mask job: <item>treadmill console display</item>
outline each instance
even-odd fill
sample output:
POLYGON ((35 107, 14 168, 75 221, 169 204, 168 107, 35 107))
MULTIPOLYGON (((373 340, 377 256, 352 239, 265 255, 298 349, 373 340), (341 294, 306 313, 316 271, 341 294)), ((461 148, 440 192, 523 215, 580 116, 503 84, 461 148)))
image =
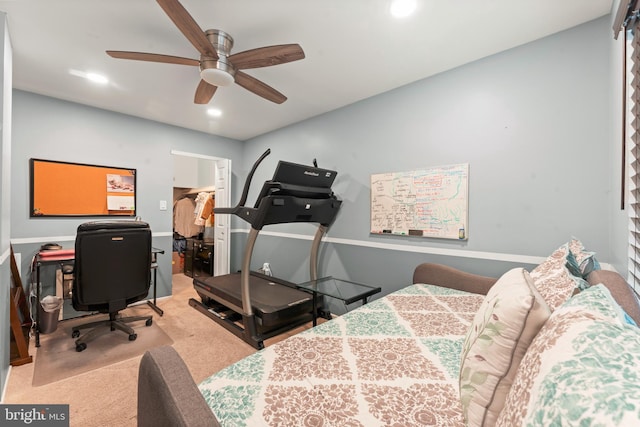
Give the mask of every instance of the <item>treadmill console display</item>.
POLYGON ((273 177, 272 181, 277 182, 308 187, 330 188, 334 182, 337 172, 316 167, 299 164, 283 161, 279 161, 273 177))

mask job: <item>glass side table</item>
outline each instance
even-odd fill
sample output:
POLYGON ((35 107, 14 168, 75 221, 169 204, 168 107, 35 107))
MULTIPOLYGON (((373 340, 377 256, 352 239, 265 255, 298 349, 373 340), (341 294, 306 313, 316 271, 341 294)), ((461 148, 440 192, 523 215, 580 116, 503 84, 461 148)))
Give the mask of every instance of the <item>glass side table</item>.
POLYGON ((381 288, 362 284, 350 281, 335 278, 331 276, 313 280, 296 285, 299 289, 313 293, 313 326, 317 325, 317 296, 321 295, 337 299, 348 305, 361 300, 363 305, 367 303, 370 296, 381 292, 381 288))

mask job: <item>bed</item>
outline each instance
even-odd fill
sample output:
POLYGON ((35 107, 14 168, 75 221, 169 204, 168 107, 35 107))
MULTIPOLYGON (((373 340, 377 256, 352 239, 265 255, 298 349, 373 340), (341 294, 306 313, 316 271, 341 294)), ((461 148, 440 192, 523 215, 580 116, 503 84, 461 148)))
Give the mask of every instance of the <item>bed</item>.
POLYGON ((383 426, 546 425, 640 425, 640 382, 636 371, 640 360, 640 300, 631 286, 616 272, 597 269, 591 252, 575 251, 567 242, 529 273, 521 267, 506 271, 497 281, 435 264, 422 264, 415 269, 414 284, 302 333, 293 336, 253 354, 195 384, 179 354, 170 346, 149 350, 140 363, 138 399, 138 426, 383 426))
POLYGON ((459 405, 458 372, 463 339, 482 300, 482 296, 430 285, 415 284, 276 344, 252 355, 204 380, 198 387, 222 426, 298 425, 305 426, 328 425, 363 426, 385 425, 391 420, 400 425, 413 425, 417 421, 440 426, 464 425, 459 405))
MULTIPOLYGON (((464 337, 487 290, 495 280, 472 275, 475 293, 465 292, 465 280, 458 275, 453 281, 457 289, 420 283, 423 273, 446 286, 449 270, 445 266, 425 265, 426 271, 415 270, 413 284, 255 353, 207 378, 197 386, 202 397, 221 426, 344 426, 423 425, 464 426, 458 388, 460 357, 464 337)), ((150 413, 157 417, 164 408, 139 408, 139 422, 150 413)), ((156 394, 166 384, 150 385, 156 394)), ((196 419, 193 407, 184 416, 196 419)), ((151 400, 141 405, 155 405, 151 400)), ((192 420, 183 425, 195 425, 192 420)))

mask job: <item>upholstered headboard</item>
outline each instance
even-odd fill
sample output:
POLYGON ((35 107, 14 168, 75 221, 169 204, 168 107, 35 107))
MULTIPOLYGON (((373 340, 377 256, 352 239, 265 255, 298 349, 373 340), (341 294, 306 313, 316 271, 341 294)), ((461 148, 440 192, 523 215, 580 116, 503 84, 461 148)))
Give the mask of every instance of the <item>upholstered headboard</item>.
POLYGON ((497 279, 465 272, 441 264, 427 263, 422 263, 415 268, 413 276, 413 283, 420 283, 436 285, 458 290, 485 295, 497 279))

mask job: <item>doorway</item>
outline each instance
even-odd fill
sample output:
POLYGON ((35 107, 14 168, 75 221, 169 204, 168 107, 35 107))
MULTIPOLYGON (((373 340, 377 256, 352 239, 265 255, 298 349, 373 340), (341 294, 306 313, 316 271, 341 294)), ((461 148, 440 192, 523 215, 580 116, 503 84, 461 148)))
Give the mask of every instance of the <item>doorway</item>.
MULTIPOLYGON (((229 207, 231 202, 230 197, 231 160, 207 155, 171 150, 174 167, 173 173, 174 181, 174 188, 189 188, 195 193, 207 192, 214 194, 216 207, 229 207)), ((230 220, 229 215, 216 215, 213 220, 212 235, 208 236, 213 242, 213 276, 228 274, 230 269, 230 220)), ((172 223, 172 229, 176 225, 172 223)))

